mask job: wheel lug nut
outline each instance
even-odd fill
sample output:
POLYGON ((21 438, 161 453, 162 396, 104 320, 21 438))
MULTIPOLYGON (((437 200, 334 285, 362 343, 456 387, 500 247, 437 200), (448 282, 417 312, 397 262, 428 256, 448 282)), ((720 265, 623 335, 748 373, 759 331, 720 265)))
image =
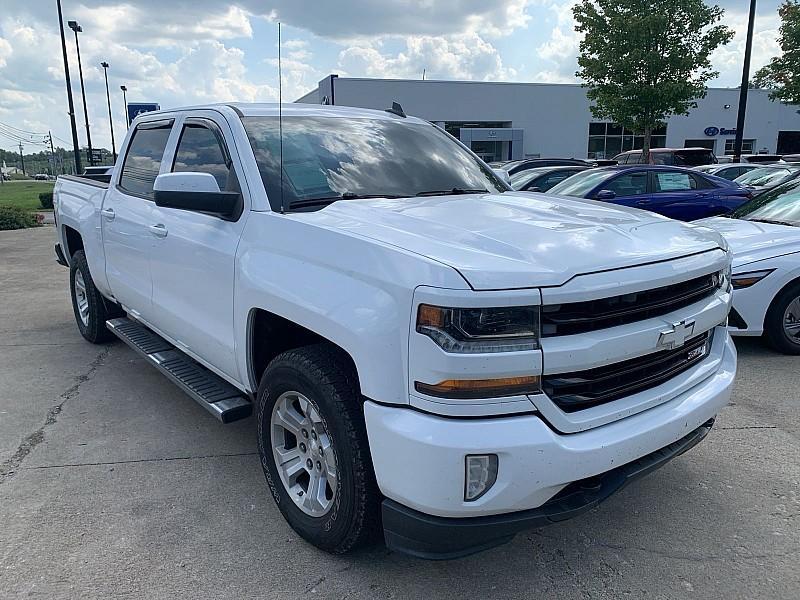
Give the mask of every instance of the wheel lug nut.
POLYGON ((324 456, 324 452, 323 448, 319 448, 319 450, 318 452, 320 457, 322 457, 324 456))
POLYGON ((300 443, 299 446, 300 449, 302 453, 305 453, 307 449, 306 445, 304 443, 300 443))
POLYGON ((321 470, 322 468, 322 466, 320 461, 317 461, 316 464, 318 470, 321 470))
POLYGON ((306 429, 302 429, 302 435, 306 438, 310 437, 309 436, 308 431, 306 429))
POLYGON ((309 469, 312 469, 313 467, 313 463, 311 459, 307 459, 307 460, 306 464, 309 469))
POLYGON ((312 430, 311 434, 312 438, 316 440, 317 438, 317 434, 315 430, 312 430))

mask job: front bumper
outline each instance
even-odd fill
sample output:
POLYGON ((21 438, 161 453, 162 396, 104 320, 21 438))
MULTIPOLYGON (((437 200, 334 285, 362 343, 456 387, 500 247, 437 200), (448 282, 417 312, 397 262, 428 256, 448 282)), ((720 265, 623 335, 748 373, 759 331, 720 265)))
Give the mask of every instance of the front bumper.
MULTIPOLYGON (((383 406, 368 400, 364 409, 375 474, 381 491, 388 500, 385 509, 410 514, 420 513, 436 522, 437 518, 471 520, 497 516, 498 523, 518 516, 542 507, 573 483, 612 472, 622 465, 628 465, 678 442, 712 419, 729 402, 736 366, 736 350, 725 330, 719 327, 718 334, 724 347, 716 370, 685 391, 642 412, 577 433, 563 434, 554 430, 538 415, 464 419, 445 418, 403 408, 383 406), (476 501, 465 502, 463 498, 465 454, 497 454, 499 459, 497 481, 491 489, 476 501)), ((386 529, 387 541, 400 547, 397 534, 409 537, 401 531, 386 529)), ((620 487, 608 484, 606 496, 620 487)), ((503 538, 513 535, 501 528, 503 538)), ((408 543, 408 552, 416 552, 408 543)))
POLYGON ((470 518, 451 518, 431 516, 411 509, 391 500, 383 500, 382 517, 386 544, 391 549, 422 558, 438 560, 458 558, 508 542, 520 531, 569 519, 590 510, 631 482, 655 470, 693 447, 705 438, 714 423, 712 419, 677 441, 637 460, 594 477, 572 483, 539 508, 507 514, 470 518))

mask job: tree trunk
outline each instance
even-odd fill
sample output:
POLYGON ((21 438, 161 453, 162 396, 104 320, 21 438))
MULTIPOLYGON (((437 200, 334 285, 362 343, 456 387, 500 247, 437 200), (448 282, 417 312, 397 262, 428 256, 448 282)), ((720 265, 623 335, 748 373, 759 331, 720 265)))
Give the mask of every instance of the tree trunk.
POLYGON ((650 160, 650 149, 651 141, 652 129, 648 127, 644 131, 642 153, 642 164, 649 164, 650 160))

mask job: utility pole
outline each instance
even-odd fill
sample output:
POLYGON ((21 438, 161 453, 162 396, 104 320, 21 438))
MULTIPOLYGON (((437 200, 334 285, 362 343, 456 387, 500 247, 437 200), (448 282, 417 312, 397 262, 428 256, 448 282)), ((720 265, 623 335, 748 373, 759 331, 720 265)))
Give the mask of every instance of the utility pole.
POLYGON ((52 135, 51 131, 48 131, 48 137, 50 148, 52 164, 52 171, 51 175, 56 175, 56 159, 53 144, 52 135))
POLYGON ((21 167, 23 176, 26 176, 24 161, 23 146, 21 142, 19 144, 19 148, 21 163, 21 167))
POLYGON ((749 83, 749 76, 752 48, 752 44, 755 14, 756 10, 756 0, 750 0, 750 4, 748 26, 741 84, 740 91, 738 111, 736 133, 734 147, 734 162, 740 162, 741 158, 746 108, 749 83))
POLYGON ((81 26, 75 21, 68 21, 68 26, 73 30, 75 35, 76 49, 79 67, 79 76, 80 80, 87 136, 88 156, 88 163, 93 166, 94 162, 90 132, 90 128, 84 82, 82 71, 82 66, 79 47, 78 33, 83 31, 81 26))
POLYGON ((126 129, 130 127, 130 122, 127 104, 127 97, 126 99, 127 87, 124 85, 120 85, 120 88, 123 93, 124 109, 124 114, 126 125, 126 129))
POLYGON ((66 86, 68 102, 68 112, 70 119, 73 147, 75 172, 77 174, 81 172, 80 152, 75 117, 73 99, 70 79, 68 57, 66 47, 61 4, 61 0, 57 0, 58 15, 65 73, 66 86))
POLYGON ((113 159, 116 164, 117 156, 115 146, 114 130, 113 125, 111 106, 110 99, 110 94, 109 90, 108 83, 107 71, 109 67, 109 63, 105 61, 101 63, 102 68, 103 66, 104 73, 107 96, 108 111, 109 119, 109 125, 111 134, 111 138, 113 159))

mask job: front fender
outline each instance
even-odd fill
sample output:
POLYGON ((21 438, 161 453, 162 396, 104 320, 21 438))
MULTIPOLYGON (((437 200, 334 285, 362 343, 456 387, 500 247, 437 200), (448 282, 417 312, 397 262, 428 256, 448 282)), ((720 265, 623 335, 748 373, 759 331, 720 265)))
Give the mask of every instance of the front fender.
MULTIPOLYGON (((340 346, 351 356, 357 369, 362 395, 384 402, 408 404, 408 334, 414 287, 426 281, 434 285, 466 288, 465 282, 453 269, 415 254, 354 235, 306 223, 294 215, 279 215, 275 213, 253 213, 253 218, 249 219, 237 255, 237 275, 234 308, 238 360, 240 373, 249 373, 247 358, 248 321, 252 308, 261 308, 306 328, 340 346)), ((249 391, 256 391, 257 383, 251 374, 248 378, 249 391)))

